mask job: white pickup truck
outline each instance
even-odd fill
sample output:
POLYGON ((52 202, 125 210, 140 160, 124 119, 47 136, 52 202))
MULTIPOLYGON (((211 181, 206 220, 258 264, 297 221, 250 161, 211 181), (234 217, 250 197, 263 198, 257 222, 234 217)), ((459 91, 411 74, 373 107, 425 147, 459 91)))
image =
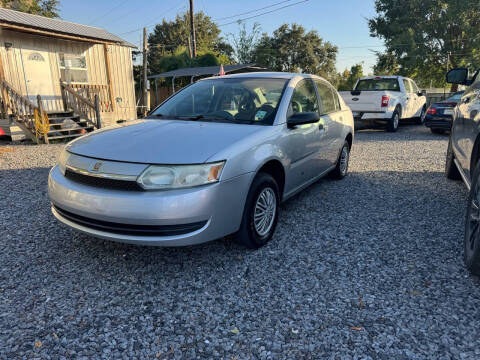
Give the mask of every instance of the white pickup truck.
POLYGON ((423 124, 426 112, 426 97, 424 92, 420 91, 414 81, 408 78, 400 76, 372 76, 360 78, 352 91, 343 91, 339 92, 342 97, 353 113, 355 121, 360 121, 366 123, 381 123, 387 125, 387 131, 394 132, 398 129, 400 119, 412 118, 416 118, 418 124, 423 124))

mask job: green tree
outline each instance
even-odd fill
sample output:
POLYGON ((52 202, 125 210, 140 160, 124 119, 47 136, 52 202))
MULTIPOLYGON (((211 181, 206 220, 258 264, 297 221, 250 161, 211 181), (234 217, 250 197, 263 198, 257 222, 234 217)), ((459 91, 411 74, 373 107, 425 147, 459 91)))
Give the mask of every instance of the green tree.
POLYGON ((436 86, 443 86, 448 60, 451 68, 460 66, 475 67, 480 66, 480 58, 479 54, 480 42, 480 2, 476 0, 375 0, 375 6, 377 15, 368 20, 371 36, 383 39, 386 47, 386 52, 378 55, 377 69, 387 72, 397 70, 399 74, 413 77, 422 85, 430 84, 431 79, 436 86))
POLYGON ((261 29, 259 23, 255 23, 252 27, 250 32, 247 31, 245 23, 242 23, 237 35, 233 34, 229 34, 229 37, 233 46, 233 57, 237 64, 244 64, 253 62, 255 58, 255 50, 258 44, 261 34, 261 29))
MULTIPOLYGON (((171 21, 163 20, 161 24, 156 25, 153 32, 149 35, 148 40, 149 47, 148 62, 151 73, 158 73, 162 72, 166 69, 172 70, 172 69, 190 66, 193 62, 184 60, 180 54, 188 48, 190 33, 190 22, 189 13, 177 16, 175 20, 171 21), (175 68, 175 61, 179 61, 175 68)), ((220 35, 220 30, 212 20, 202 12, 195 13, 195 20, 196 43, 197 55, 206 54, 206 53, 218 55, 219 60, 229 63, 229 57, 232 53, 233 49, 220 35)))
POLYGON ((338 91, 352 90, 358 79, 364 76, 363 72, 363 68, 362 64, 358 64, 351 66, 350 70, 346 69, 345 69, 343 73, 339 74, 338 91))
POLYGON ((400 67, 398 63, 396 55, 393 53, 388 51, 383 53, 381 52, 376 52, 377 58, 377 63, 373 66, 373 70, 375 75, 394 75, 400 73, 400 67))
POLYGON ((274 31, 272 36, 264 34, 260 40, 255 50, 255 62, 275 71, 279 71, 309 73, 316 74, 324 77, 330 79, 336 76, 335 65, 336 56, 338 48, 329 42, 324 42, 315 30, 307 32, 302 26, 294 23, 293 25, 284 24, 274 31))
POLYGON ((28 13, 33 14, 40 15, 51 18, 55 18, 59 17, 58 9, 59 1, 57 0, 0 0, 1 7, 28 13))

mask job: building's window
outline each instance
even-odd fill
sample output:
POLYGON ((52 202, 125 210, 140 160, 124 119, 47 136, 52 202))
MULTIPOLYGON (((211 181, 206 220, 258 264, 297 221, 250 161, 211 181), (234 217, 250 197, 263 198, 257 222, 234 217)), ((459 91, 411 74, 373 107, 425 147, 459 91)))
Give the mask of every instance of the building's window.
POLYGON ((77 55, 60 53, 59 56, 59 61, 61 77, 61 81, 68 83, 88 83, 86 60, 84 55, 77 55))

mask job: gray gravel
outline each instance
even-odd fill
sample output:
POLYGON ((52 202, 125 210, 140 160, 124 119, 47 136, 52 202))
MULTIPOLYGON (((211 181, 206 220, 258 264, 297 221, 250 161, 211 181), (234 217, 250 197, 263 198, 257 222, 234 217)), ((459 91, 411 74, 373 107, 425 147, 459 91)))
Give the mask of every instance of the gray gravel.
POLYGON ((51 216, 45 189, 49 167, 53 164, 61 145, 39 146, 0 143, 0 359, 123 358, 230 359, 480 359, 480 284, 464 270, 462 259, 463 214, 467 192, 463 184, 447 180, 442 173, 448 137, 435 135, 420 127, 406 126, 394 134, 371 130, 358 132, 351 160, 350 175, 342 181, 323 180, 284 204, 274 241, 258 251, 245 250, 226 239, 188 248, 148 248, 111 243, 73 232, 59 225, 51 216), (4 152, 5 146, 14 152, 4 152))

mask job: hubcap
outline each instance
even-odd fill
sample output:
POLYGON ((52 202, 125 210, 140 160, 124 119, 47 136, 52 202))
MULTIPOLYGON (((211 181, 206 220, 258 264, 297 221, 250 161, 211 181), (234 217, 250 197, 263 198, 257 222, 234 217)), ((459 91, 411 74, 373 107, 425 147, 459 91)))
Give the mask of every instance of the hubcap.
POLYGON ((256 232, 260 236, 265 236, 271 229, 273 225, 276 213, 276 204, 277 202, 275 194, 272 188, 266 187, 260 194, 257 199, 254 210, 254 224, 256 232))
POLYGON ((474 189, 471 189, 474 191, 470 205, 470 212, 468 220, 466 239, 465 248, 467 257, 471 257, 476 247, 476 242, 478 241, 480 225, 480 201, 479 197, 480 193, 479 191, 480 183, 477 183, 474 189))
POLYGON ((344 147, 343 147, 340 158, 340 170, 343 176, 344 175, 345 175, 347 171, 348 166, 349 154, 348 148, 346 146, 344 147))

